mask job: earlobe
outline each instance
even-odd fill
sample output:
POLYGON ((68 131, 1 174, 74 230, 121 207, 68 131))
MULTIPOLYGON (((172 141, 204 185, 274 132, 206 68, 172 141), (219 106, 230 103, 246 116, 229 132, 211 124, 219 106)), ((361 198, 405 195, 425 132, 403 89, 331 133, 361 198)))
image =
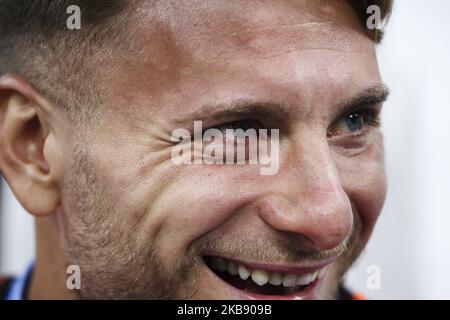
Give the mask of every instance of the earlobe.
POLYGON ((15 77, 4 76, 0 80, 0 168, 7 181, 18 200, 27 211, 36 216, 44 216, 55 212, 59 203, 59 192, 55 175, 45 156, 44 150, 51 134, 46 121, 46 106, 42 106, 43 98, 36 99, 37 93, 25 80, 15 77))

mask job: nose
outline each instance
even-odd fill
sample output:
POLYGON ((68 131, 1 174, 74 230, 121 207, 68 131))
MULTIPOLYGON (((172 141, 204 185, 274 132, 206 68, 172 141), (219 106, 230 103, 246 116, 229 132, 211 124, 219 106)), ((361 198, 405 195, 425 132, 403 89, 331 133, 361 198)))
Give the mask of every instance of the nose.
POLYGON ((353 223, 353 216, 351 203, 344 190, 329 147, 322 142, 309 139, 308 141, 302 143, 288 156, 279 173, 279 179, 275 189, 270 195, 260 199, 257 205, 261 218, 274 228, 292 236, 294 241, 307 241, 311 249, 320 251, 333 249, 343 242, 350 234, 353 223))

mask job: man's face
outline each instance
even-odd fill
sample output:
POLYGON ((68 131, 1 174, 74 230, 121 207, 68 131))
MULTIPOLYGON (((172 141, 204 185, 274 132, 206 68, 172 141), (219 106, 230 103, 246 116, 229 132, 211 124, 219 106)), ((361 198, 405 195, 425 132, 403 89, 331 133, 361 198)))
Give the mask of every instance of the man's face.
POLYGON ((80 265, 83 279, 81 296, 89 298, 195 298, 202 299, 253 298, 331 298, 343 274, 365 246, 384 202, 385 190, 382 137, 376 120, 383 94, 373 42, 365 36, 356 15, 345 2, 288 0, 256 2, 216 0, 167 5, 140 11, 131 24, 133 54, 110 60, 103 80, 107 91, 101 116, 81 132, 74 127, 59 138, 66 161, 61 183, 63 194, 59 216, 70 264, 80 265), (203 120, 203 128, 253 127, 280 130, 279 171, 273 176, 260 175, 259 165, 173 164, 170 151, 177 144, 171 140, 171 133, 178 128, 192 129, 196 120, 203 120))

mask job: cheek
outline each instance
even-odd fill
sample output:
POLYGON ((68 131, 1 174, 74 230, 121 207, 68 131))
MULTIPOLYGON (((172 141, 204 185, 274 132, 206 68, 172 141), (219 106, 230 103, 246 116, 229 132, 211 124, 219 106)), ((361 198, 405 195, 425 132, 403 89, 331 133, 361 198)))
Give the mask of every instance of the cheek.
POLYGON ((370 233, 383 207, 386 196, 386 181, 383 150, 381 142, 380 144, 375 144, 363 153, 357 156, 339 160, 337 163, 338 170, 340 174, 342 185, 350 200, 357 209, 361 219, 363 232, 370 233))
POLYGON ((250 190, 251 178, 259 172, 258 166, 253 167, 251 172, 244 170, 239 174, 232 167, 219 170, 213 166, 191 165, 174 166, 166 157, 152 159, 150 165, 143 160, 151 151, 117 137, 108 139, 109 143, 97 144, 91 147, 91 157, 95 159, 96 175, 101 182, 112 203, 109 204, 117 228, 134 251, 144 251, 151 246, 157 249, 166 266, 176 267, 195 241, 222 224, 236 210, 250 200, 252 193, 238 190, 250 190))
MULTIPOLYGON (((237 169, 228 168, 216 169, 212 166, 192 165, 175 166, 169 161, 156 163, 149 171, 142 170, 138 160, 118 157, 107 157, 107 151, 103 150, 97 156, 98 173, 106 185, 107 191, 114 203, 114 213, 117 218, 121 232, 128 239, 135 251, 143 251, 151 246, 157 249, 160 258, 167 268, 178 266, 181 257, 188 256, 187 252, 194 247, 194 242, 219 226, 230 217, 233 212, 249 201, 254 193, 250 187, 252 179, 246 176, 236 174, 237 169), (237 192, 237 188, 241 190, 249 190, 237 192)), ((249 174, 247 170, 242 172, 252 176, 259 172, 255 167, 254 172, 249 174)))
POLYGON ((250 186, 252 180, 241 180, 237 184, 235 180, 236 175, 226 169, 218 170, 199 166, 181 169, 180 171, 190 171, 185 175, 180 173, 177 180, 173 181, 161 194, 144 219, 143 230, 148 237, 153 236, 161 254, 166 256, 165 261, 171 261, 176 257, 185 256, 188 250, 195 247, 195 241, 201 238, 222 224, 231 217, 233 213, 250 201, 255 195, 257 191, 250 186), (159 228, 155 234, 155 225, 159 225, 159 228), (236 191, 237 185, 240 191, 236 191), (154 220, 159 217, 159 221, 154 220))

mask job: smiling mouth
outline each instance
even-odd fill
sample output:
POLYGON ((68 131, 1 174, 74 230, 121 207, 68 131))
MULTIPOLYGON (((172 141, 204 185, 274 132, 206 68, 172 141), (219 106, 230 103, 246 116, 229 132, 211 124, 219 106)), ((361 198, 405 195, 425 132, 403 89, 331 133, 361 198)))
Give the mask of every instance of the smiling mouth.
POLYGON ((313 285, 326 274, 326 266, 308 273, 302 272, 289 273, 273 270, 273 267, 270 271, 261 267, 253 268, 238 262, 219 257, 209 256, 204 260, 211 271, 228 284, 247 293, 251 293, 259 295, 272 296, 285 296, 304 292, 313 285))

